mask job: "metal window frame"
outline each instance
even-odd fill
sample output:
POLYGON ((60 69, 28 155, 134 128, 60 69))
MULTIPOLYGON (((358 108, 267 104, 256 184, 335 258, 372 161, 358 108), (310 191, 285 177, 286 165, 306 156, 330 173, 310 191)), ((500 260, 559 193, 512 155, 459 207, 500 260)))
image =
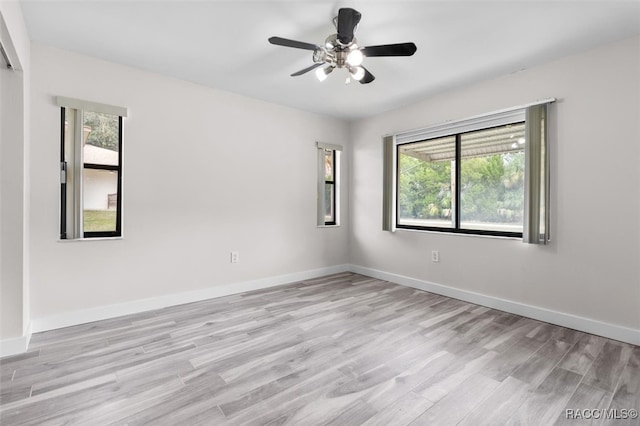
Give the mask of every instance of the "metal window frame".
POLYGON ((122 236, 122 168, 123 122, 123 115, 118 115, 118 166, 89 163, 85 163, 82 157, 82 130, 83 120, 77 120, 78 115, 82 119, 85 110, 71 107, 61 106, 61 146, 60 155, 61 173, 60 222, 60 240, 68 240, 67 205, 67 197, 69 189, 67 185, 67 177, 68 170, 65 152, 65 121, 67 108, 77 112, 75 127, 74 147, 75 151, 73 172, 75 173, 74 184, 75 199, 74 208, 76 231, 73 239, 86 238, 105 238, 122 236), (82 172, 86 169, 115 171, 117 175, 116 220, 116 229, 112 231, 94 231, 86 232, 83 228, 83 209, 82 172))
POLYGON ((461 162, 462 150, 461 143, 462 135, 488 129, 503 127, 512 124, 525 123, 520 119, 513 118, 516 121, 510 121, 496 125, 471 129, 467 128, 463 131, 452 132, 448 134, 436 133, 431 137, 419 140, 413 140, 406 142, 396 142, 394 151, 395 157, 395 194, 399 194, 400 189, 399 184, 400 157, 399 152, 401 146, 423 142, 448 136, 455 136, 455 191, 452 191, 453 218, 453 227, 449 228, 429 226, 405 225, 399 223, 400 216, 399 207, 399 196, 394 197, 395 208, 394 229, 404 229, 428 231, 457 234, 477 235, 488 236, 518 238, 523 238, 523 232, 512 232, 488 230, 462 228, 460 223, 461 201, 461 162))
POLYGON ((336 215, 337 215, 336 204, 336 197, 337 193, 336 188, 336 168, 337 164, 336 159, 337 157, 335 149, 325 148, 325 154, 326 156, 326 151, 330 151, 332 159, 332 175, 330 180, 326 180, 326 172, 324 181, 325 185, 325 192, 327 184, 332 186, 331 209, 332 215, 331 220, 327 221, 325 219, 324 225, 330 226, 337 224, 336 215))
POLYGON ((317 155, 316 154, 317 196, 316 222, 317 228, 327 228, 340 226, 341 222, 341 181, 342 177, 341 172, 343 146, 339 145, 316 141, 317 155), (326 173, 326 164, 325 166, 326 151, 332 151, 334 164, 332 172, 333 174, 333 220, 329 221, 326 220, 325 209, 326 173))

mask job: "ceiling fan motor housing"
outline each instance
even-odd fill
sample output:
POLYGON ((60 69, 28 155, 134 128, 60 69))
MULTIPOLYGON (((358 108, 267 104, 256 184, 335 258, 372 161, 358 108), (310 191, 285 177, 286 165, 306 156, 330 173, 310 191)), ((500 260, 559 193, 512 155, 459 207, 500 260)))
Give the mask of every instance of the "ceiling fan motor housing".
POLYGON ((357 49, 357 42, 355 37, 347 44, 345 45, 340 42, 337 34, 333 34, 326 38, 324 46, 319 46, 313 53, 313 61, 316 63, 327 63, 334 67, 341 68, 345 67, 347 63, 347 57, 352 50, 357 49))
POLYGON ((348 50, 342 49, 336 51, 335 61, 335 65, 339 68, 343 68, 345 66, 348 53, 348 50))

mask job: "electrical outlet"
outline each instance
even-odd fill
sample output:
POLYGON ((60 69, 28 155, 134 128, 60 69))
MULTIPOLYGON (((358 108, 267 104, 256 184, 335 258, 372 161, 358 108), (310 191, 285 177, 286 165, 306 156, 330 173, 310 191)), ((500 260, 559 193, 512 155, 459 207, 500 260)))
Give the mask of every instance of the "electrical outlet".
POLYGON ((232 251, 230 257, 230 262, 233 263, 238 263, 239 261, 239 252, 237 251, 232 251))
POLYGON ((433 249, 431 257, 432 262, 439 262, 440 258, 439 257, 439 251, 433 249))

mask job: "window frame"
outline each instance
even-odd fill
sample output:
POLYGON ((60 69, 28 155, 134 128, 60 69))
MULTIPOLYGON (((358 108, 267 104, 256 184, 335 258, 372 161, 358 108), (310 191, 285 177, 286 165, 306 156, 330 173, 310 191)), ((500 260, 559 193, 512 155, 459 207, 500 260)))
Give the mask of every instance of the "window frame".
POLYGON ((523 232, 515 232, 475 229, 462 228, 460 223, 461 211, 461 196, 462 188, 461 184, 462 154, 462 135, 478 131, 494 129, 514 124, 523 124, 526 122, 519 119, 515 121, 484 127, 478 127, 471 130, 467 130, 449 133, 443 133, 436 136, 409 142, 394 143, 394 207, 393 224, 396 229, 404 229, 459 234, 489 236, 515 238, 523 238, 523 232), (400 187, 399 170, 400 172, 400 147, 403 146, 451 136, 455 136, 455 164, 454 183, 455 191, 452 190, 453 220, 453 227, 424 226, 400 224, 400 205, 399 201, 400 187))
MULTIPOLYGON (((551 243, 550 174, 550 147, 555 121, 556 110, 551 106, 558 100, 554 98, 548 98, 524 104, 474 116, 415 129, 383 135, 382 140, 383 165, 382 170, 382 231, 393 232, 397 231, 396 220, 396 204, 398 196, 396 188, 396 145, 422 140, 453 133, 462 133, 511 122, 525 120, 524 193, 523 233, 522 242, 526 244, 545 245, 551 243), (512 120, 516 117, 522 117, 522 120, 512 120)), ((443 232, 439 228, 436 232, 443 232)))
MULTIPOLYGON (((122 237, 122 185, 123 155, 122 151, 123 141, 123 118, 126 114, 110 110, 102 111, 90 107, 95 104, 89 104, 89 108, 84 108, 80 105, 67 106, 60 105, 61 116, 60 159, 61 180, 60 211, 60 240, 72 240, 102 238, 117 238, 122 237), (75 119, 81 118, 80 123, 83 123, 85 111, 89 111, 118 116, 118 165, 113 165, 89 163, 85 163, 83 158, 75 160, 74 169, 80 164, 80 176, 83 176, 85 170, 102 170, 113 171, 117 173, 116 221, 115 231, 85 231, 83 222, 84 198, 83 192, 75 185, 76 195, 81 198, 74 208, 80 210, 75 213, 78 219, 82 235, 75 236, 71 238, 68 237, 68 224, 67 195, 69 191, 67 184, 67 176, 69 169, 66 160, 65 143, 65 126, 67 109, 74 111, 75 119)), ((74 139, 74 146, 79 142, 74 139)), ((68 101, 68 98, 58 98, 68 101)))
POLYGON ((341 223, 341 204, 340 200, 341 194, 341 170, 343 147, 340 145, 321 142, 316 142, 317 154, 317 164, 316 168, 317 176, 317 203, 316 226, 319 228, 328 228, 339 227, 341 223), (331 201, 333 205, 333 216, 332 220, 326 220, 326 205, 325 200, 327 183, 333 185, 333 195, 331 201), (332 181, 326 179, 326 151, 332 151, 332 159, 333 163, 332 172, 332 181))
POLYGON ((331 220, 327 221, 325 214, 325 219, 324 226, 332 226, 337 225, 337 206, 336 202, 337 186, 337 176, 336 172, 337 158, 336 150, 334 149, 325 148, 325 156, 328 150, 331 152, 332 163, 331 174, 331 179, 327 180, 325 172, 325 179, 324 183, 326 192, 327 185, 331 185, 332 190, 331 193, 331 210, 332 214, 331 216, 331 220))

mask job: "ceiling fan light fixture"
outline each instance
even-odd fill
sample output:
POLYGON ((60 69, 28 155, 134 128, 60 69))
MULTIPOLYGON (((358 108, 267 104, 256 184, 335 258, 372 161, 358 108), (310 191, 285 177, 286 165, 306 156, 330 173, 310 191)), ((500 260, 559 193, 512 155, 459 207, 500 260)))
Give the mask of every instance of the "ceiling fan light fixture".
POLYGON ((337 38, 337 34, 333 34, 329 36, 328 36, 325 41, 325 48, 329 50, 333 49, 334 47, 338 45, 337 38))
POLYGON ((313 51, 313 64, 290 75, 294 77, 299 76, 314 70, 319 81, 324 81, 334 68, 345 68, 348 72, 347 81, 355 80, 363 84, 369 84, 375 80, 375 76, 368 70, 362 66, 364 57, 385 57, 412 56, 417 50, 416 45, 411 42, 368 46, 360 47, 355 36, 361 17, 361 13, 351 8, 339 8, 337 17, 333 20, 337 32, 328 36, 323 43, 319 45, 275 36, 268 38, 269 43, 280 46, 313 51))
POLYGON ((362 64, 364 56, 360 49, 355 49, 350 51, 347 56, 346 62, 350 65, 356 67, 362 64))
POLYGON ((319 48, 314 51, 313 56, 313 61, 316 63, 321 63, 326 62, 327 58, 327 50, 322 48, 319 48))
POLYGON ((359 66, 354 66, 356 67, 349 67, 349 71, 351 75, 354 80, 359 81, 365 76, 365 72, 364 68, 359 66))
POLYGON ((322 68, 318 68, 315 73, 318 80, 322 82, 323 81, 327 78, 328 74, 329 74, 333 71, 333 67, 329 66, 328 67, 322 68))

